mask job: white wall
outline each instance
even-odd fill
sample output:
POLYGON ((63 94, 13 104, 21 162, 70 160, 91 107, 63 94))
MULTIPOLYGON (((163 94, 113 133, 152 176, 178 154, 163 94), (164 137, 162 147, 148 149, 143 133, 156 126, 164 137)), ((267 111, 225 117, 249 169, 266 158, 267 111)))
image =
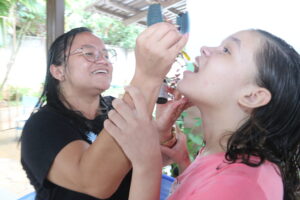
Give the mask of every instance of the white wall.
POLYGON ((210 46, 219 45, 221 41, 231 34, 243 29, 256 28, 263 29, 272 33, 284 39, 289 43, 300 53, 300 14, 299 10, 300 6, 300 0, 225 0, 187 0, 187 5, 190 16, 191 26, 190 39, 187 48, 188 52, 193 56, 199 55, 199 48, 204 45, 210 46))
MULTIPOLYGON (((21 46, 16 58, 15 63, 10 73, 7 83, 7 85, 11 85, 20 87, 37 89, 40 88, 42 82, 44 82, 46 70, 46 55, 45 38, 34 37, 26 36, 22 42, 21 46)), ((10 53, 6 51, 6 62, 1 62, 0 68, 4 69, 8 60, 8 56, 10 53)))
MULTIPOLYGON (((44 81, 46 72, 46 55, 45 38, 33 37, 26 36, 23 41, 19 51, 14 65, 10 73, 7 83, 7 85, 11 85, 24 88, 31 88, 37 91, 41 85, 44 81)), ((114 67, 112 85, 119 85, 117 86, 128 84, 132 77, 134 72, 135 64, 134 54, 133 50, 127 50, 120 48, 107 45, 107 48, 114 48, 117 52, 117 60, 115 64, 114 62, 114 67)), ((0 49, 0 80, 3 80, 4 75, 6 71, 5 69, 10 55, 10 49, 0 49)))

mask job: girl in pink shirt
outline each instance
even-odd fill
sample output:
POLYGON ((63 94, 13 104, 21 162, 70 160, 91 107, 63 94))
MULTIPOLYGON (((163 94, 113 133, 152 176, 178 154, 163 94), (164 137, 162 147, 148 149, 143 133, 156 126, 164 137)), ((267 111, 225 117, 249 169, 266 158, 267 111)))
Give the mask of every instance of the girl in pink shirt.
MULTIPOLYGON (((162 147, 163 153, 179 164, 180 170, 183 171, 174 184, 169 200, 295 200, 297 190, 299 190, 300 142, 300 56, 291 46, 281 39, 267 32, 260 30, 244 30, 227 37, 218 47, 202 47, 200 51, 201 55, 196 58, 198 69, 194 72, 186 71, 183 78, 178 84, 177 89, 195 105, 201 112, 203 127, 205 146, 191 165, 189 161, 184 138, 181 133, 177 133, 177 143, 173 148, 162 147)), ((148 113, 143 95, 135 87, 126 88, 133 100, 135 108, 129 106, 121 100, 115 100, 113 104, 116 110, 109 112, 109 119, 105 123, 105 127, 120 145, 132 164, 133 170, 130 194, 130 200, 151 200, 158 199, 159 176, 153 176, 152 166, 162 165, 160 161, 162 155, 152 150, 159 147, 157 123, 148 117, 148 113)), ((168 140, 162 145, 169 144, 168 140)))

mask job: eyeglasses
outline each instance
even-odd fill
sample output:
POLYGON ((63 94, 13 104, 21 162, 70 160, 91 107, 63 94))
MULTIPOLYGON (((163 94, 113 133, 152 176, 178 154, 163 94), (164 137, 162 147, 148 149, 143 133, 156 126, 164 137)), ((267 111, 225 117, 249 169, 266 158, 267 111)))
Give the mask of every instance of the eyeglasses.
POLYGON ((92 46, 84 46, 80 48, 74 50, 70 55, 79 54, 83 55, 84 57, 87 61, 95 63, 97 61, 101 58, 108 62, 112 64, 115 62, 116 62, 117 56, 117 54, 115 50, 114 49, 110 49, 98 50, 94 47, 92 46))

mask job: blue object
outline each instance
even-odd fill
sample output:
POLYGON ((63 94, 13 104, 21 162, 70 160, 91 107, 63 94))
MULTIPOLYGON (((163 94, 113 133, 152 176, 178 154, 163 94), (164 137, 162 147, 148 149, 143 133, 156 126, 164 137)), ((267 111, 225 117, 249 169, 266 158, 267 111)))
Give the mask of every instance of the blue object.
MULTIPOLYGON (((152 25, 163 21, 162 9, 160 4, 151 4, 148 9, 147 18, 147 26, 151 26, 152 25)), ((176 23, 179 27, 180 32, 183 34, 188 33, 189 31, 190 24, 189 23, 189 17, 188 12, 184 12, 179 14, 176 19, 176 23)))
POLYGON ((173 183, 175 180, 176 179, 172 177, 164 174, 162 174, 161 187, 160 196, 160 200, 166 200, 170 193, 171 189, 171 187, 173 183))
POLYGON ((28 194, 16 200, 34 200, 36 195, 36 193, 34 192, 32 192, 28 194))
MULTIPOLYGON (((162 174, 161 187, 160 196, 160 200, 166 200, 170 193, 171 187, 173 183, 175 180, 176 179, 172 177, 164 174, 162 174)), ((27 194, 24 196, 16 200, 34 200, 36 195, 36 193, 34 192, 30 192, 32 193, 27 194)))
POLYGON ((179 25, 179 29, 182 34, 188 33, 189 31, 189 17, 188 12, 184 12, 186 13, 180 13, 176 20, 177 25, 179 25))
POLYGON ((163 19, 161 5, 159 4, 151 4, 148 9, 147 20, 147 26, 150 26, 157 23, 162 22, 163 22, 163 19))

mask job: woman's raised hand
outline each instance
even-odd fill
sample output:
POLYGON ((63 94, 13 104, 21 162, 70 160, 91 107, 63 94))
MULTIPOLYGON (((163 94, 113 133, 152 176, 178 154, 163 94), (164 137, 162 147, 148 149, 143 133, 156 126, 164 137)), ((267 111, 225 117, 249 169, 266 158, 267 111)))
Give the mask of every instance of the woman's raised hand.
POLYGON ((162 81, 165 76, 168 72, 171 66, 174 62, 178 54, 183 48, 187 42, 188 38, 188 35, 182 35, 177 29, 175 25, 166 22, 162 22, 153 25, 148 28, 137 38, 135 51, 136 61, 136 75, 145 77, 149 78, 153 78, 152 80, 162 81))

